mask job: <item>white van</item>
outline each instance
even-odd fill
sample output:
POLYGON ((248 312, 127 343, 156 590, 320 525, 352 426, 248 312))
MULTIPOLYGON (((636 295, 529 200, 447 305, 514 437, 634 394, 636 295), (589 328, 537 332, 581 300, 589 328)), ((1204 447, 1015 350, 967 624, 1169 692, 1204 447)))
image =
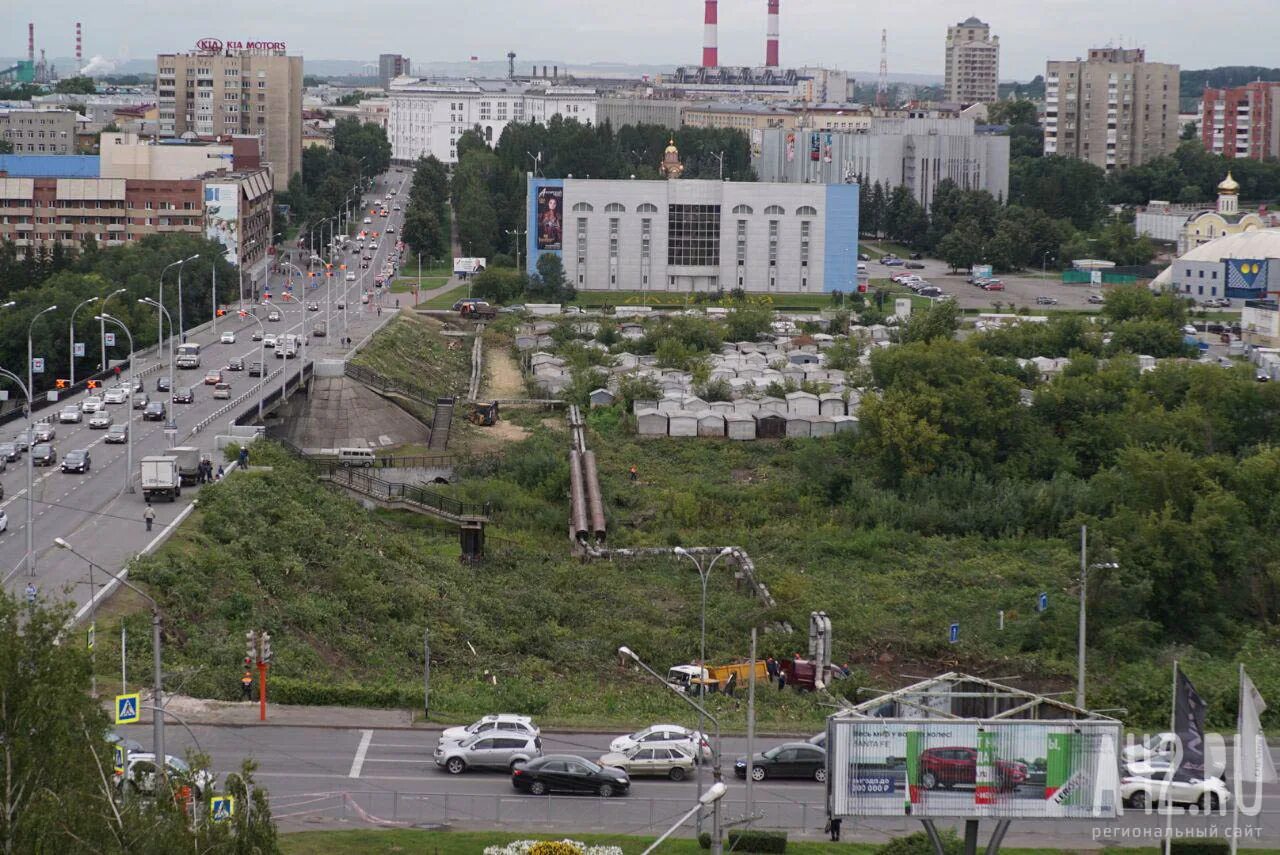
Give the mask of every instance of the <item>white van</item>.
POLYGON ((338 448, 337 454, 339 465, 370 467, 376 463, 376 457, 372 449, 350 447, 348 448, 338 448))

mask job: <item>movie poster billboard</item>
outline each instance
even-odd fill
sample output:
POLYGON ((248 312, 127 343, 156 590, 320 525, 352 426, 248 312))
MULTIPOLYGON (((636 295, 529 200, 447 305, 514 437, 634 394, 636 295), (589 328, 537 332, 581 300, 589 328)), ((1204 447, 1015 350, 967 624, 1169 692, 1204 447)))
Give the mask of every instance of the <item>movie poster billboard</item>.
POLYGON ((537 225, 537 249, 542 250, 562 250, 563 216, 563 187, 538 187, 536 201, 537 225))
POLYGON ((224 256, 229 263, 238 265, 239 259, 238 206, 240 195, 240 185, 236 183, 217 184, 213 183, 206 183, 204 196, 205 216, 205 236, 221 244, 225 248, 224 256))
POLYGON ((833 815, 844 817, 882 816, 1055 819, 1110 819, 1119 814, 1119 763, 1120 723, 1103 721, 993 721, 921 719, 832 719, 828 722, 829 778, 833 815))

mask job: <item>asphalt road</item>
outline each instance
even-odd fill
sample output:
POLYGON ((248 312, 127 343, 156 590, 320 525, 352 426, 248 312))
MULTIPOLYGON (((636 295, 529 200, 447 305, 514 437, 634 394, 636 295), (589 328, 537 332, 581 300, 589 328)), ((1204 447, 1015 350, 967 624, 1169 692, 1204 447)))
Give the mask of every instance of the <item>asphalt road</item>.
MULTIPOLYGON (((454 777, 433 764, 438 729, 389 730, 357 728, 263 726, 195 726, 189 732, 171 724, 166 731, 171 753, 180 754, 188 747, 207 752, 218 775, 238 769, 242 758, 252 757, 259 763, 255 778, 270 791, 273 813, 284 831, 323 827, 325 823, 408 824, 443 824, 467 828, 658 833, 696 801, 696 780, 635 779, 628 797, 609 799, 561 795, 538 797, 516 793, 506 772, 470 771, 454 777)), ((1102 843, 1153 842, 1140 836, 1165 827, 1166 816, 1129 812, 1115 822, 1069 821, 1016 821, 1006 842, 1013 845, 1088 847, 1102 843)), ((786 828, 797 834, 820 835, 825 819, 825 787, 812 781, 766 781, 753 785, 754 815, 758 826, 786 828)), ((544 752, 578 754, 594 760, 604 753, 614 735, 543 731, 544 752)), ((725 780, 730 789, 723 806, 726 819, 747 817, 746 783, 732 775, 733 760, 746 753, 746 739, 728 736, 723 746, 725 780)), ((1241 817, 1242 827, 1259 829, 1243 845, 1276 844, 1280 839, 1280 785, 1266 786, 1261 817, 1241 817)), ((845 823, 846 837, 875 841, 919 830, 918 822, 908 816, 845 823)), ((1180 810, 1168 818, 1176 829, 1230 828, 1231 816, 1196 817, 1180 810)), ((143 725, 120 730, 148 747, 151 729, 143 725)), ((779 739, 757 739, 757 752, 778 743, 779 739)), ((707 769, 704 786, 712 780, 707 769)))
MULTIPOLYGON (((39 596, 72 599, 78 606, 88 601, 90 591, 89 568, 83 560, 53 544, 60 536, 93 562, 114 572, 156 539, 198 495, 199 487, 187 488, 176 502, 155 504, 155 530, 147 533, 142 516, 145 505, 141 491, 125 492, 127 445, 104 443, 105 430, 90 430, 87 416, 79 423, 57 424, 54 445, 60 462, 68 451, 87 448, 93 461, 88 474, 63 473, 58 466, 34 469, 32 497, 34 576, 26 568, 25 528, 27 519, 26 460, 21 456, 0 475, 5 491, 0 507, 8 514, 8 530, 0 536, 0 570, 6 590, 20 595, 33 583, 39 596)), ((201 365, 199 369, 173 371, 174 387, 192 386, 193 404, 169 404, 169 394, 156 392, 157 378, 169 375, 168 353, 161 364, 155 356, 121 375, 131 386, 135 369, 144 380, 151 400, 163 400, 178 426, 174 442, 165 434, 164 422, 146 421, 127 403, 106 407, 117 423, 128 419, 133 436, 134 481, 139 459, 177 445, 194 445, 218 464, 213 442, 222 422, 195 433, 196 425, 229 402, 212 398, 213 387, 202 382, 205 372, 240 356, 245 362, 245 372, 224 372, 235 400, 260 381, 248 375, 248 363, 262 359, 260 343, 250 340, 259 325, 232 312, 218 320, 216 333, 211 327, 186 338, 201 345, 201 365), (236 334, 236 343, 221 344, 220 335, 229 330, 236 334)), ((322 357, 340 358, 349 350, 340 343, 345 335, 357 343, 393 315, 394 311, 377 312, 379 299, 390 307, 395 298, 387 293, 363 305, 360 294, 374 288, 374 281, 398 234, 381 240, 368 269, 358 268, 358 255, 345 254, 357 276, 354 282, 338 276, 307 290, 301 300, 282 300, 284 275, 272 278, 272 302, 282 315, 279 322, 267 322, 268 307, 258 307, 266 334, 302 334, 304 317, 310 329, 318 318, 328 318, 326 337, 308 339, 303 358, 277 359, 270 349, 265 351, 266 373, 284 369, 292 376, 306 363, 322 357), (319 312, 307 312, 305 302, 318 302, 319 312)), ((374 193, 380 198, 389 187, 397 188, 399 200, 405 198, 411 174, 391 172, 380 178, 374 193)), ((68 396, 45 412, 55 420, 62 404, 80 404, 86 393, 68 396)), ((391 211, 389 218, 370 227, 382 232, 389 223, 400 229, 404 213, 391 211)), ((6 427, 5 440, 22 431, 25 425, 17 421, 6 427)), ((285 380, 280 373, 268 381, 266 393, 285 380)), ((94 585, 100 590, 105 575, 95 570, 94 585)), ((303 287, 295 273, 295 294, 303 287)))

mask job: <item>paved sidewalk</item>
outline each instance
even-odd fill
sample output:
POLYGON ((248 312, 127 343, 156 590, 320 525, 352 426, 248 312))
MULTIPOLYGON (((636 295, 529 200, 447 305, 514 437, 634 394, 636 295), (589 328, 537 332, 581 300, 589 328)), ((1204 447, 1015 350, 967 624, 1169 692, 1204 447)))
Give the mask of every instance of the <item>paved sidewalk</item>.
MULTIPOLYGON (((256 700, 248 702, 209 700, 179 695, 167 695, 165 707, 175 718, 189 725, 226 726, 225 725, 336 728, 358 726, 365 729, 407 729, 440 730, 445 725, 414 722, 415 713, 408 710, 289 705, 268 703, 267 722, 259 722, 259 705, 256 700)), ((151 724, 151 713, 144 708, 141 723, 151 724)), ((150 690, 142 690, 144 707, 150 705, 150 690)), ((111 712, 113 698, 104 698, 104 706, 111 712)))

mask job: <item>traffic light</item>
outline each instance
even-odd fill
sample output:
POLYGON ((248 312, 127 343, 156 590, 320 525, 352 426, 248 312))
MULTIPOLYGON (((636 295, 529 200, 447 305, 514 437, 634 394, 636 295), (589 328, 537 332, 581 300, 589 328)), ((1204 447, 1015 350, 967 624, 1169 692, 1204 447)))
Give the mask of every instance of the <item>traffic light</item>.
POLYGON ((55 382, 56 389, 62 390, 68 388, 69 384, 68 380, 62 379, 57 379, 55 382))
POLYGON ((261 634, 261 661, 270 662, 272 658, 271 637, 268 632, 264 631, 261 634))
POLYGON ((254 630, 248 630, 245 635, 246 645, 246 660, 247 662, 257 658, 258 654, 258 633, 254 630))

